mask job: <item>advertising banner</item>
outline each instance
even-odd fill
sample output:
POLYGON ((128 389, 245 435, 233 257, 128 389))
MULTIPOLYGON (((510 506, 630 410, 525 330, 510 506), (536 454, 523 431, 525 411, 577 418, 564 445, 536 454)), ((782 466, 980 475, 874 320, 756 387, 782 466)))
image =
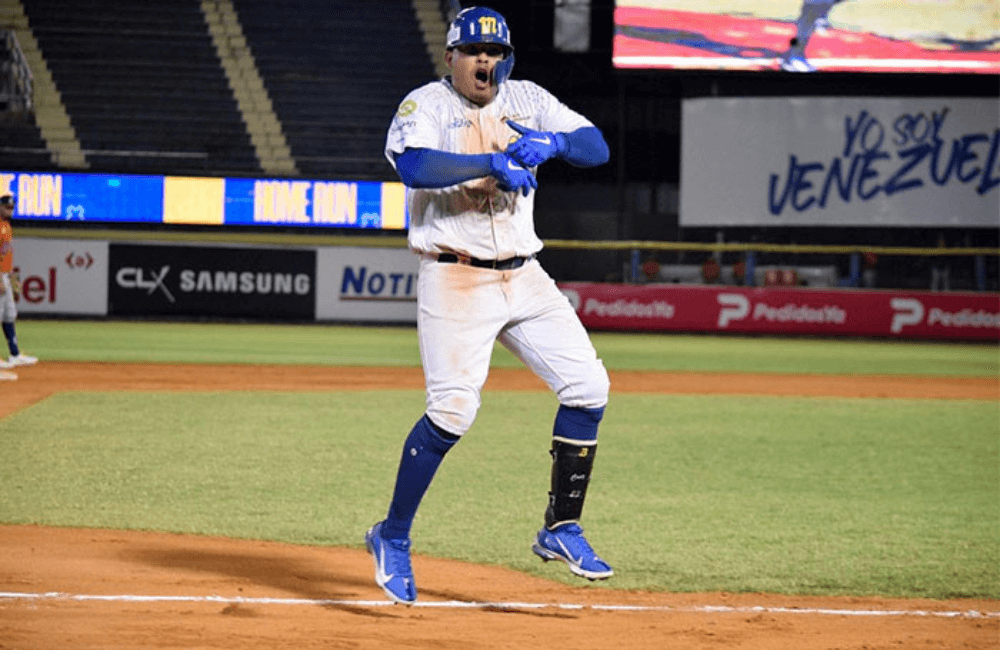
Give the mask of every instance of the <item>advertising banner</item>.
POLYGON ((1000 100, 967 98, 714 98, 684 100, 679 223, 684 226, 833 226, 1000 227, 1000 100))
POLYGON ((312 250, 224 247, 202 247, 178 245, 136 245, 111 243, 108 276, 108 312, 113 315, 169 315, 267 318, 272 319, 313 319, 315 304, 315 275, 316 253, 312 250))
POLYGON ((323 248, 318 250, 317 269, 317 294, 316 319, 321 320, 357 322, 416 322, 416 298, 419 257, 405 248, 389 249, 367 248, 323 248))
POLYGON ((18 238, 15 231, 14 247, 15 251, 14 268, 19 271, 22 282, 22 296, 15 302, 19 313, 93 315, 106 315, 107 309, 108 242, 100 241, 18 238))
POLYGON ((829 335, 997 341, 1000 337, 1000 294, 960 293, 790 289, 662 285, 633 286, 596 283, 560 283, 560 288, 569 298, 585 326, 594 330, 728 332, 744 334, 764 334, 829 335))

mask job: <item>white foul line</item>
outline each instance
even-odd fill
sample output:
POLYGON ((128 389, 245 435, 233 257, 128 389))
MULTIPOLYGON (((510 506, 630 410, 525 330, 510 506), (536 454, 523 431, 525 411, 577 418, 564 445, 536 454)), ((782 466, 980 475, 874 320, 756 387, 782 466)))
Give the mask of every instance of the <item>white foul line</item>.
MULTIPOLYGON (((724 606, 658 606, 509 602, 472 602, 452 601, 419 601, 409 606, 432 608, 519 610, 534 609, 588 610, 599 611, 701 613, 757 613, 870 617, 901 617, 905 616, 979 619, 988 618, 1000 618, 1000 612, 970 610, 964 611, 908 610, 864 610, 823 608, 748 606, 744 607, 724 606)), ((293 598, 262 598, 211 596, 102 595, 70 594, 56 592, 38 593, 0 592, 0 600, 22 600, 39 601, 43 600, 125 602, 194 602, 254 605, 301 605, 347 607, 379 607, 397 605, 392 600, 309 599, 293 598)))

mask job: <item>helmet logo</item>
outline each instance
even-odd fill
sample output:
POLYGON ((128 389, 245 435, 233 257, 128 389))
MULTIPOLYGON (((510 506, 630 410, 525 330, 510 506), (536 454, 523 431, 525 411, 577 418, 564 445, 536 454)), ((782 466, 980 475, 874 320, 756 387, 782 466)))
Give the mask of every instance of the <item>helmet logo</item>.
POLYGON ((497 34, 497 19, 493 16, 486 15, 480 17, 478 20, 480 27, 480 35, 497 34))
POLYGON ((510 30, 503 16, 493 10, 483 7, 471 7, 461 10, 449 27, 446 43, 446 47, 450 48, 466 44, 486 42, 491 43, 498 43, 513 51, 510 41, 510 30))

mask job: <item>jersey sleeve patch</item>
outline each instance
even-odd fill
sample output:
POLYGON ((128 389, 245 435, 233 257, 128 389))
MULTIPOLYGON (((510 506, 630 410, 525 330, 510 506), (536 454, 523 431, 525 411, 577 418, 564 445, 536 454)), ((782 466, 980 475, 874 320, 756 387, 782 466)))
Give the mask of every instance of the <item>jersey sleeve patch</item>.
POLYGON ((408 99, 400 105, 398 110, 397 115, 401 117, 406 117, 412 114, 416 111, 418 107, 417 102, 411 99, 408 99))

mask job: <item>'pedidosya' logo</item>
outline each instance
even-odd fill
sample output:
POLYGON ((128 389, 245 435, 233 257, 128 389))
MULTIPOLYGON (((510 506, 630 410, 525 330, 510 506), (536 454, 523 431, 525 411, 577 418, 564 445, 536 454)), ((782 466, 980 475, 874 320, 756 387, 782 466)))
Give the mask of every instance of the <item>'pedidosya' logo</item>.
POLYGON ((987 328, 1000 329, 1000 313, 992 313, 983 309, 964 308, 957 311, 948 311, 939 307, 932 307, 929 311, 921 300, 914 298, 893 298, 890 303, 893 310, 893 316, 890 331, 895 334, 902 332, 904 328, 923 325, 930 327, 953 328, 987 328))
POLYGON ((578 292, 574 290, 570 289, 561 289, 561 291, 566 297, 570 303, 574 311, 579 312, 581 304, 581 298, 578 292))
POLYGON ((815 305, 790 303, 779 305, 773 305, 761 300, 754 303, 745 295, 733 293, 721 293, 715 298, 720 306, 717 323, 718 329, 726 329, 731 323, 749 318, 753 322, 761 321, 765 322, 794 325, 798 324, 819 325, 844 325, 848 319, 846 309, 834 304, 815 305))

